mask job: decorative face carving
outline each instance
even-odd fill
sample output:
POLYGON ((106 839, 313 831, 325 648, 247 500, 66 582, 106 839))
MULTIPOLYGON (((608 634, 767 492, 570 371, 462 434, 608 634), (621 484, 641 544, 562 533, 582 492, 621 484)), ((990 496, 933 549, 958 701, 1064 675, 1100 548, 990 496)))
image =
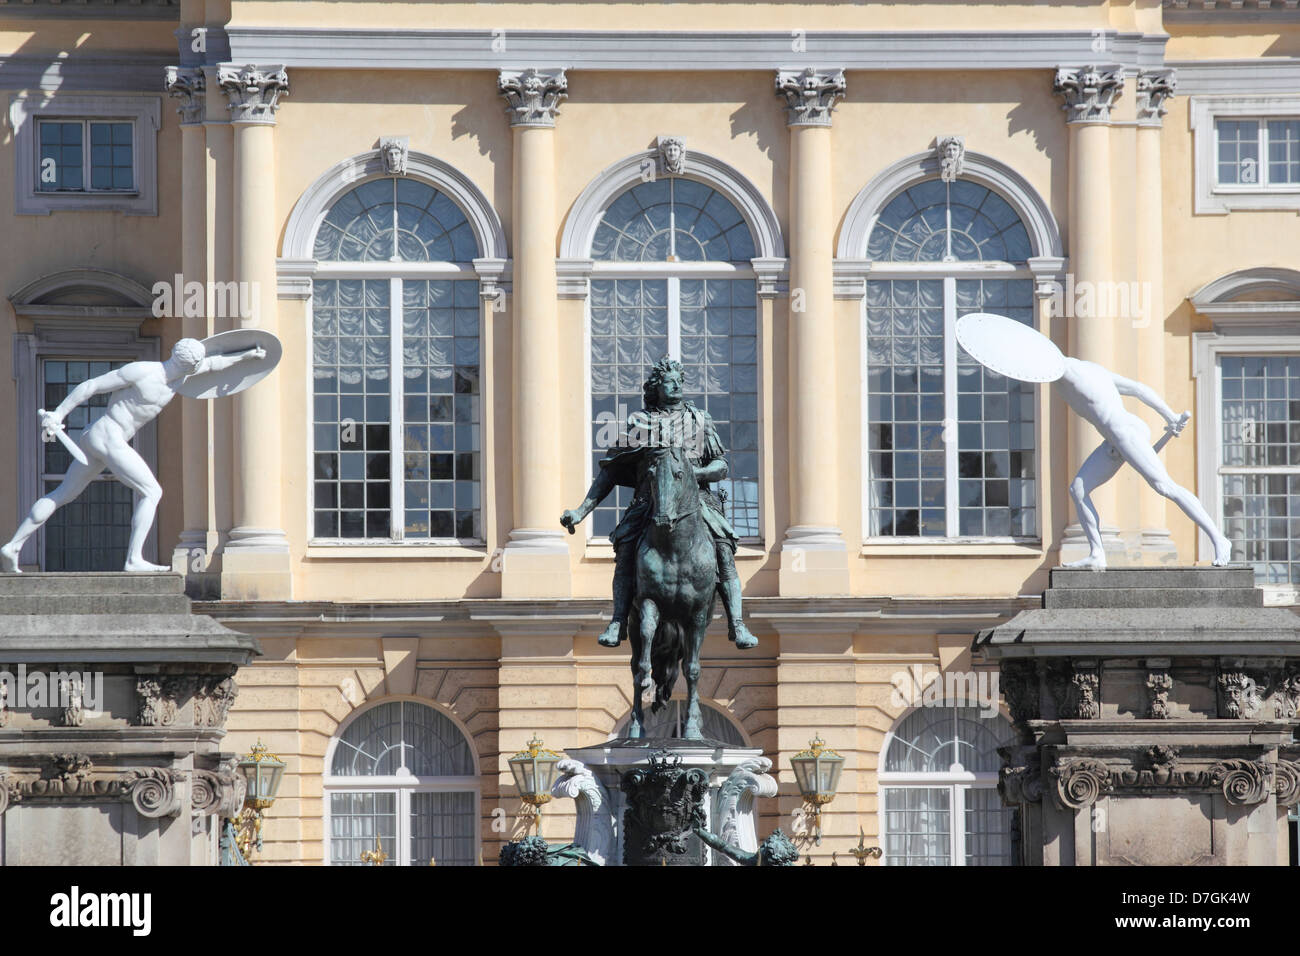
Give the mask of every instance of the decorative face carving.
POLYGON ((661 164, 664 172, 671 175, 680 175, 684 172, 686 151, 683 138, 675 136, 661 136, 658 140, 658 146, 661 164))
POLYGON ((404 175, 407 170, 408 150, 406 137, 383 137, 380 143, 380 153, 385 172, 389 175, 404 175))

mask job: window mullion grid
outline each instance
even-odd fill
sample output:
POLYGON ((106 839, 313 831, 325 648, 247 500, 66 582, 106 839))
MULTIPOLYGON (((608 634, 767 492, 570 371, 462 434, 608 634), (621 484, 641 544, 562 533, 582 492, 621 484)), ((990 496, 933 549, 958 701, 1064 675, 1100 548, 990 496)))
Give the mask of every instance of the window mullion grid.
POLYGON ((681 357, 680 302, 680 277, 668 277, 666 284, 667 310, 667 352, 674 359, 680 361, 681 357))
POLYGON ((965 866, 965 797, 966 787, 962 785, 954 785, 951 789, 950 805, 952 810, 951 836, 952 852, 952 858, 951 862, 953 866, 965 866))
POLYGON ((402 279, 394 277, 389 280, 390 310, 390 485, 390 538, 400 541, 404 539, 405 504, 404 499, 404 395, 403 354, 404 304, 402 279))
POLYGON ((955 336, 956 312, 956 277, 946 275, 943 280, 944 350, 943 366, 944 372, 944 419, 942 432, 945 460, 945 533, 948 538, 957 537, 959 532, 958 511, 958 436, 957 413, 957 344, 955 336))

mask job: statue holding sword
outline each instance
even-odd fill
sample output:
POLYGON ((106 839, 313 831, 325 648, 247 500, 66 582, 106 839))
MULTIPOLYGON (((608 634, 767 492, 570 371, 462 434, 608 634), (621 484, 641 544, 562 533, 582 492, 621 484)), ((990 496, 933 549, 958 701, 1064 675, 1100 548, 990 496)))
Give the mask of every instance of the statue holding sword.
POLYGON ((268 333, 233 333, 213 337, 208 343, 236 336, 230 344, 254 344, 231 352, 211 355, 203 342, 188 338, 178 341, 166 362, 137 361, 77 385, 54 411, 38 411, 44 441, 60 440, 74 460, 59 486, 37 500, 11 540, 0 549, 0 572, 21 573, 18 564, 21 548, 58 508, 76 499, 98 475, 106 469, 136 493, 125 567, 126 571, 162 572, 172 569, 145 561, 142 549, 163 492, 148 465, 130 443, 138 431, 155 418, 178 393, 202 398, 235 393, 269 372, 279 357, 278 342, 268 333), (76 443, 65 433, 63 423, 70 411, 101 393, 111 395, 102 416, 85 428, 76 443), (268 349, 254 336, 261 334, 275 352, 267 368, 268 349), (250 363, 246 372, 226 373, 240 363, 250 363))
POLYGON ((1114 373, 1097 364, 1065 356, 1050 339, 1026 325, 1006 317, 987 313, 974 313, 957 320, 956 339, 971 357, 992 371, 1020 381, 1055 384, 1071 409, 1096 428, 1104 440, 1086 459, 1068 488, 1089 546, 1089 555, 1066 566, 1101 570, 1106 567, 1098 514, 1090 493, 1113 477, 1124 463, 1130 464, 1156 492, 1171 500, 1208 535, 1214 547, 1213 565, 1224 566, 1231 560, 1231 542, 1214 523, 1197 497, 1174 481, 1157 454, 1172 437, 1180 434, 1190 419, 1190 411, 1177 416, 1152 388, 1114 373), (1165 434, 1152 446, 1148 424, 1123 406, 1122 395, 1132 396, 1155 410, 1166 422, 1165 434))

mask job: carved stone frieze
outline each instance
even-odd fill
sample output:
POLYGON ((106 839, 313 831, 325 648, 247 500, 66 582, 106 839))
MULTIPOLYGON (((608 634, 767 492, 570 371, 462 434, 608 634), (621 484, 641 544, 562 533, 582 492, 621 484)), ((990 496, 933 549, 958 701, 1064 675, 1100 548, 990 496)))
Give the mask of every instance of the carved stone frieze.
POLYGON ((1051 767, 1051 775, 1054 781, 1057 800, 1063 807, 1077 810, 1092 805, 1100 796, 1112 793, 1113 785, 1109 767, 1102 761, 1091 758, 1075 758, 1051 767))
POLYGON ((195 694, 200 679, 192 675, 161 675, 154 674, 137 676, 136 690, 138 701, 138 723, 143 726, 167 727, 175 725, 181 704, 195 694))
POLYGON ((130 769, 121 775, 118 782, 124 799, 129 799, 139 814, 149 818, 177 815, 181 809, 182 788, 176 785, 183 779, 180 772, 163 768, 130 769))
POLYGON ((1274 789, 1278 807, 1290 807, 1300 803, 1300 761, 1289 761, 1280 759, 1274 767, 1274 789))
POLYGON ((1234 759, 1220 762, 1209 770, 1210 782, 1219 787, 1228 801, 1236 805, 1250 805, 1263 802, 1273 789, 1273 767, 1266 762, 1257 760, 1234 759))
POLYGON ((1274 673, 1272 684, 1275 717, 1279 719, 1293 719, 1300 715, 1300 667, 1293 663, 1287 667, 1278 670, 1274 673))
POLYGON ((1219 700, 1219 716, 1234 719, 1253 719, 1261 716, 1266 689, 1261 687, 1259 679, 1262 675, 1241 669, 1223 669, 1218 676, 1219 700))
POLYGON ((211 675, 198 679, 194 697, 194 723, 196 727, 224 727, 229 711, 239 692, 239 687, 232 676, 211 675))
POLYGON ((1169 704, 1169 695, 1173 686, 1173 680, 1167 668, 1153 668, 1148 671, 1147 679, 1145 683, 1148 691, 1149 697, 1147 716, 1152 719, 1169 719, 1171 715, 1169 704))
POLYGON ((73 671, 67 676, 59 678, 59 699, 62 704, 60 716, 61 725, 67 727, 78 727, 83 725, 85 717, 84 696, 85 688, 83 678, 80 671, 73 671))
POLYGON ((243 806, 247 791, 247 782, 243 775, 231 769, 216 770, 194 770, 191 775, 191 812, 197 815, 219 814, 223 819, 235 817, 243 806))
POLYGON ((1017 723, 1040 719, 1039 686, 1037 668, 1033 660, 1006 660, 1001 663, 1000 672, 1000 680, 1002 692, 1013 720, 1017 723))
POLYGON ((1022 803, 1036 803, 1041 801, 1043 793, 1043 783, 1041 769, 1041 759, 1037 748, 1033 746, 1011 745, 998 748, 998 753, 1004 758, 999 774, 998 791, 1005 805, 1016 806, 1022 803))

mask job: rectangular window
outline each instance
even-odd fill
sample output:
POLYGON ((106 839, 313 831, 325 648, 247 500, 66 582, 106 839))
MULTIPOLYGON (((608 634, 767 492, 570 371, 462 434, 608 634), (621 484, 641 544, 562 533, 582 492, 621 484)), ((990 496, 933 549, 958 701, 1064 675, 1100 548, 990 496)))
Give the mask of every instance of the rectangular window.
POLYGON ((872 537, 977 537, 1022 539, 1036 537, 1035 396, 1033 386, 1003 377, 976 363, 956 342, 954 328, 960 315, 989 310, 1031 325, 1033 319, 1032 279, 989 280, 948 278, 875 280, 867 282, 869 508, 872 537))
POLYGON ((481 410, 478 282, 469 280, 382 279, 317 280, 313 287, 314 358, 313 489, 314 535, 317 539, 428 540, 479 544, 483 536, 481 516, 481 410))
MULTIPOLYGON (((41 566, 45 571, 120 571, 125 564, 134 499, 131 490, 107 472, 95 479, 77 499, 56 510, 43 529, 44 554, 41 566)), ((78 384, 122 366, 126 362, 59 359, 45 359, 40 362, 42 407, 54 410, 78 384)), ((60 442, 42 443, 42 489, 47 493, 58 487, 73 460, 60 442)), ((101 393, 71 412, 65 422, 65 431, 75 443, 83 430, 102 416, 111 396, 101 393)))
MULTIPOLYGON (((759 456, 756 283, 751 279, 691 279, 672 277, 660 279, 594 279, 591 283, 591 378, 593 475, 599 471, 599 461, 614 449, 629 414, 643 407, 643 385, 651 366, 666 354, 681 360, 686 376, 685 399, 708 412, 727 451, 728 478, 715 484, 726 516, 741 539, 755 539, 760 535, 758 486, 759 456)), ((632 502, 633 489, 619 488, 593 513, 593 535, 611 535, 624 509, 632 502)))
POLYGON ((1224 534, 1233 542, 1233 560, 1253 564, 1258 584, 1300 585, 1300 355, 1240 356, 1222 355, 1219 360, 1220 384, 1220 457, 1218 471, 1221 484, 1224 534))
POLYGON ((1275 189, 1292 190, 1300 187, 1300 118, 1235 117, 1215 120, 1217 186, 1250 191, 1275 189))
POLYGON ((130 121, 59 120, 39 120, 39 156, 37 190, 44 192, 133 192, 136 187, 133 140, 134 124, 130 121))

